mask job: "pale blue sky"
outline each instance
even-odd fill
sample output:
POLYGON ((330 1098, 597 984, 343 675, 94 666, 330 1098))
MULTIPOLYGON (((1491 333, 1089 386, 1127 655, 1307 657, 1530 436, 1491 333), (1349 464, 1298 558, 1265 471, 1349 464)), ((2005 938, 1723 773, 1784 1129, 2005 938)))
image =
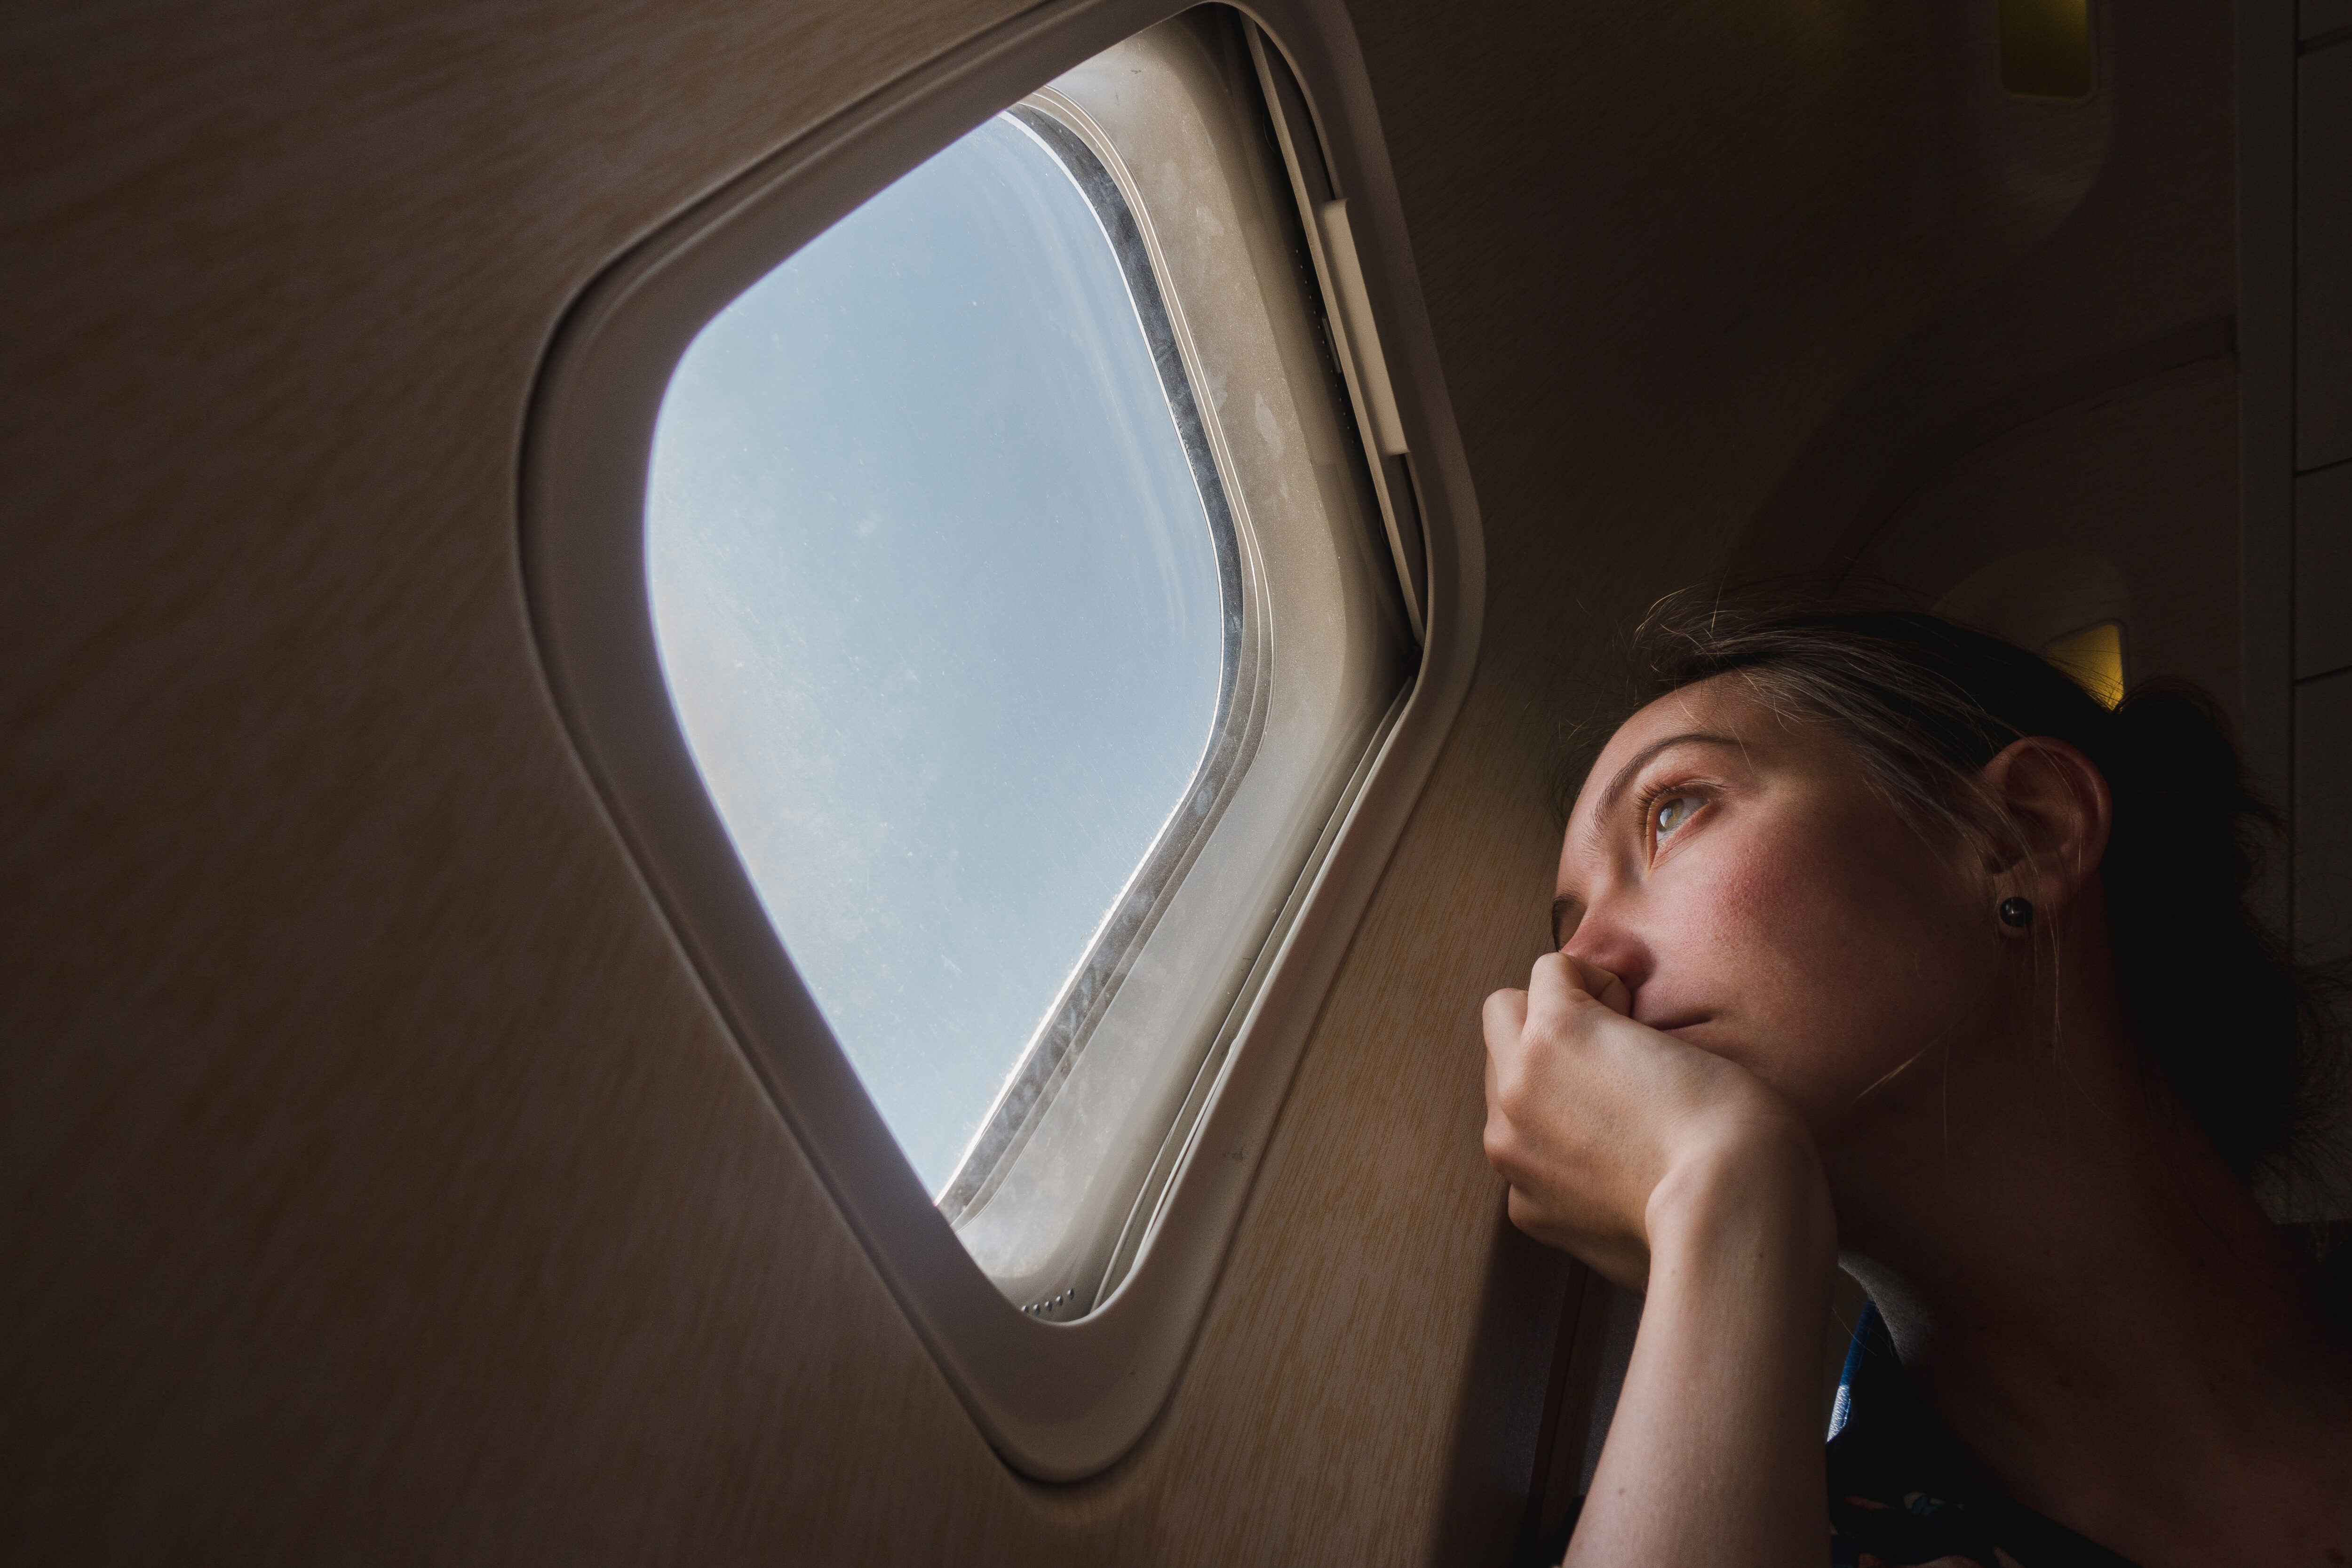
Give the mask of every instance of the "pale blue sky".
POLYGON ((1204 752, 1218 696, 1223 641, 1215 554, 1199 496, 1126 286, 1101 226, 1061 164, 1013 121, 999 116, 908 174, 771 273, 706 327, 680 362, 656 423, 647 509, 648 568, 663 667, 696 758, 787 949, 925 1185, 937 1192, 1116 897, 1174 807, 1204 752))

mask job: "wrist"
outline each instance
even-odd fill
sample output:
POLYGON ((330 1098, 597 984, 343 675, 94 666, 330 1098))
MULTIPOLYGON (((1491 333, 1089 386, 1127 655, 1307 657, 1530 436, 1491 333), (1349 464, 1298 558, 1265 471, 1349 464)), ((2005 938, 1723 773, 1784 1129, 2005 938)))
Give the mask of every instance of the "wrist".
POLYGON ((1675 1156, 1646 1205, 1652 1247, 1639 1330, 1571 1563, 1820 1563, 1827 1530, 1819 1380, 1821 1336, 1830 1310, 1835 1238, 1827 1184, 1809 1133, 1793 1117, 1715 1120, 1675 1156))
POLYGON ((1736 1247, 1760 1241, 1780 1257, 1809 1266, 1834 1267, 1837 1226, 1823 1167, 1808 1130, 1791 1119, 1772 1118, 1745 1124, 1732 1135, 1708 1141, 1678 1158, 1651 1193, 1644 1216, 1652 1255, 1688 1255, 1728 1244, 1736 1247))

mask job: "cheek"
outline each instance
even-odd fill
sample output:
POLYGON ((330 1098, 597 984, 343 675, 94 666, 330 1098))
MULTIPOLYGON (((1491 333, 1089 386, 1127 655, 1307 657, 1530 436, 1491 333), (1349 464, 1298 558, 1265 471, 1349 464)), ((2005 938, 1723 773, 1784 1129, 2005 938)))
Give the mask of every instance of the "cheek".
POLYGON ((1714 978, 1727 987, 1724 1053, 1739 1060, 1793 1102, 1818 1134, 1833 1135, 1861 1095, 1948 1030, 1966 991, 1964 934, 1953 930, 1940 871, 1909 835, 1832 833, 1802 821, 1790 821, 1751 837, 1727 862, 1691 916, 1701 947, 1724 958, 1714 978))

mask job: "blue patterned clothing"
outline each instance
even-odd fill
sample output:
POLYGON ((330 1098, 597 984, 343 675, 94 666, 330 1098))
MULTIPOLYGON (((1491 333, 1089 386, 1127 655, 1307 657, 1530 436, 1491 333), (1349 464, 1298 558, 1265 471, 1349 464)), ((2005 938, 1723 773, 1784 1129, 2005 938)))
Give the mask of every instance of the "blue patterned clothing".
MULTIPOLYGON (((1834 1405, 1827 1452, 1832 1568, 2135 1568, 2128 1560, 2008 1499, 1980 1474, 1969 1456, 1926 1407, 1904 1373, 1875 1303, 1866 1305, 1854 1332, 1834 1405)), ((1579 1497, 1565 1528, 1534 1561, 1555 1565, 1564 1554, 1586 1499, 1579 1497)))
POLYGON ((1980 1475, 1969 1455, 1926 1407, 1904 1373, 1874 1303, 1866 1306, 1858 1323, 1836 1397, 1827 1453, 1833 1568, 1906 1568, 1926 1563, 1952 1568, 2133 1568, 2129 1561, 2011 1500, 1980 1475))

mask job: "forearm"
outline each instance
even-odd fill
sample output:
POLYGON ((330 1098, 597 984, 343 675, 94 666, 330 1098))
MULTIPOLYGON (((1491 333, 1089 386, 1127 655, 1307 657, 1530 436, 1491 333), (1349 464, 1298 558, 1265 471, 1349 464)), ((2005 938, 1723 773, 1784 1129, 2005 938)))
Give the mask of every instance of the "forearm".
POLYGON ((1643 1563, 1645 1568, 1756 1563, 1822 1568, 1829 1552, 1817 1356, 1835 1267, 1834 1219, 1818 1163, 1802 1137, 1773 1137, 1672 1173, 1653 1197, 1648 1289, 1636 1344, 1601 1462, 1568 1559, 1570 1565, 1643 1563))

